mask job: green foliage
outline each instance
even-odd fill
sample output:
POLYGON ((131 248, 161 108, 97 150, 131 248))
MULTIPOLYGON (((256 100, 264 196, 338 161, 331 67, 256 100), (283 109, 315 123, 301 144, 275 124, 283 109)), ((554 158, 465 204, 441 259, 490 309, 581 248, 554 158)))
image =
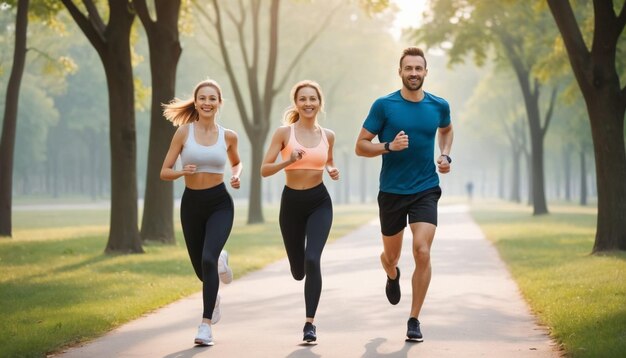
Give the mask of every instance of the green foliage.
POLYGON ((494 242, 501 256, 509 267, 523 294, 542 323, 548 326, 553 337, 561 344, 568 357, 617 357, 622 355, 626 348, 626 311, 623 306, 626 295, 626 254, 620 253, 598 256, 588 255, 593 247, 596 217, 596 209, 551 205, 551 216, 532 217, 527 207, 491 202, 474 206, 472 213, 489 239, 494 242))
POLYGON ((393 6, 389 0, 358 0, 359 4, 364 10, 367 14, 371 16, 375 14, 378 14, 388 9, 393 6))
POLYGON ((518 60, 526 68, 532 68, 537 61, 548 54, 551 42, 556 36, 557 32, 548 13, 534 11, 531 3, 524 1, 440 0, 433 0, 422 27, 414 31, 413 38, 417 41, 433 47, 441 46, 449 53, 451 65, 466 62, 468 56, 473 55, 473 61, 481 67, 492 54, 495 61, 507 63, 518 60))

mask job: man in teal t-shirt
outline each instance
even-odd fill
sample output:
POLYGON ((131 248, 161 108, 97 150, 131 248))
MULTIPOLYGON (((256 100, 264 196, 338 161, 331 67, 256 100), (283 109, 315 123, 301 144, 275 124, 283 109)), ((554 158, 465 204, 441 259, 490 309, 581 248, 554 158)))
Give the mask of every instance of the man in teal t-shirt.
POLYGON ((450 172, 450 153, 453 137, 449 106, 446 100, 424 91, 422 87, 427 73, 426 61, 422 49, 410 47, 403 51, 400 61, 399 74, 403 84, 401 89, 378 99, 374 102, 360 132, 356 145, 356 155, 367 157, 383 155, 378 198, 379 212, 384 249, 380 257, 382 265, 387 274, 386 293, 389 302, 394 305, 400 301, 401 293, 399 284, 400 272, 398 267, 407 217, 413 238, 413 250, 416 267, 412 280, 412 300, 410 317, 407 323, 407 336, 409 340, 422 341, 419 316, 431 278, 430 251, 437 224, 437 204, 441 194, 434 158, 435 136, 438 136, 439 155, 436 160, 438 170, 441 174, 450 172), (378 135, 379 144, 371 142, 378 135))

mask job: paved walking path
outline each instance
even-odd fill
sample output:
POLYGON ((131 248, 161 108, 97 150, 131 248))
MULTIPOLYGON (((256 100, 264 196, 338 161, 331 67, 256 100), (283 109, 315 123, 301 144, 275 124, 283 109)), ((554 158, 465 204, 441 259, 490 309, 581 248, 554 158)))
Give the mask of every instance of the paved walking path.
POLYGON ((406 230, 401 261, 403 298, 397 306, 388 303, 384 293, 385 276, 378 260, 382 246, 378 221, 373 221, 326 247, 322 258, 323 290, 316 318, 318 343, 314 345, 301 345, 304 316, 303 281, 295 281, 291 278, 286 258, 220 288, 222 319, 213 329, 216 344, 211 347, 194 347, 193 341, 201 313, 201 294, 196 294, 174 303, 140 319, 129 323, 92 342, 66 351, 61 357, 286 357, 290 358, 349 357, 559 357, 545 330, 538 327, 499 256, 470 217, 465 206, 440 206, 438 229, 432 251, 433 278, 420 319, 425 340, 421 343, 405 342, 406 322, 410 308, 410 276, 414 266, 410 249, 410 230, 406 230))

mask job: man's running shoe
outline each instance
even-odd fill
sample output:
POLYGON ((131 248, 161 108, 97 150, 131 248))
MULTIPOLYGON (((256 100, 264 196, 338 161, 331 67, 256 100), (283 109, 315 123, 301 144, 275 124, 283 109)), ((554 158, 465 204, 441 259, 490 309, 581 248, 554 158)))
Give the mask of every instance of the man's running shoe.
POLYGON ((420 323, 418 319, 413 317, 410 317, 407 323, 407 340, 418 342, 422 342, 423 341, 423 337, 420 328, 420 323))
POLYGON ((226 250, 222 250, 218 259, 218 272, 220 280, 224 283, 227 284, 231 283, 233 279, 233 274, 232 270, 228 265, 228 253, 226 250))
POLYGON ((396 305, 400 300, 401 296, 400 285, 400 271, 398 267, 396 267, 397 274, 396 278, 392 280, 392 279, 387 276, 387 281, 385 290, 387 298, 392 305, 396 305))

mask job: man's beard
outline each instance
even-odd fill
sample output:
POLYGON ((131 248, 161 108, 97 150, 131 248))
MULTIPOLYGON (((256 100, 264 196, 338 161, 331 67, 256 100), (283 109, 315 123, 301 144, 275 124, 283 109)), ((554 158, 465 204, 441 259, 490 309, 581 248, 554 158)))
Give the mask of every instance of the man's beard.
POLYGON ((418 81, 417 85, 412 85, 407 78, 403 78, 402 80, 405 88, 410 91, 417 91, 421 89, 424 82, 422 77, 421 82, 418 77, 418 81))

